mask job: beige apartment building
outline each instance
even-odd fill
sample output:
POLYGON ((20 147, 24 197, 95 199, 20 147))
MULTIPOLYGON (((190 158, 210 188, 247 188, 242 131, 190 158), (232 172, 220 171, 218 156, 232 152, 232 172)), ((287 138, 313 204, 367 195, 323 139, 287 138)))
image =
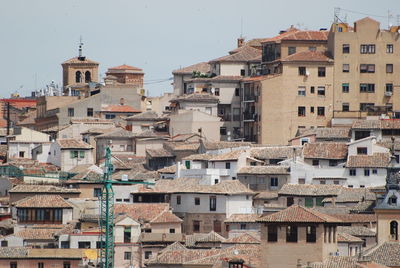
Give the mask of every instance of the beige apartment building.
POLYGON ((387 114, 400 109, 400 99, 394 92, 400 84, 400 77, 395 73, 400 69, 399 56, 399 27, 392 27, 388 30, 380 30, 380 23, 367 17, 355 22, 353 28, 346 24, 333 24, 329 32, 324 29, 318 31, 300 31, 294 28, 282 31, 278 36, 263 40, 262 70, 263 76, 245 78, 241 82, 243 119, 242 124, 244 140, 265 144, 287 144, 289 139, 293 138, 296 132, 304 128, 314 128, 336 126, 351 124, 352 120, 359 118, 364 118, 368 115, 376 115, 387 114))
POLYGON ((368 17, 354 22, 354 28, 346 24, 342 24, 332 25, 328 38, 328 50, 334 59, 334 87, 333 102, 334 118, 349 118, 366 117, 366 110, 381 111, 385 113, 392 111, 400 110, 400 95, 395 92, 399 90, 400 80, 399 72, 400 70, 400 58, 399 27, 392 27, 388 30, 384 30, 380 29, 380 23, 368 17))

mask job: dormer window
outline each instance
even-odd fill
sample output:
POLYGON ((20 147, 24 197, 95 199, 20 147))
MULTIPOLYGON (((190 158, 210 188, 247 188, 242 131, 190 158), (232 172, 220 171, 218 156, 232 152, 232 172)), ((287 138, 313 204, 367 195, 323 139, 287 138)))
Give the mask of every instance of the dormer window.
POLYGON ((391 205, 395 206, 396 204, 397 206, 397 197, 394 195, 392 195, 388 200, 388 204, 391 205))

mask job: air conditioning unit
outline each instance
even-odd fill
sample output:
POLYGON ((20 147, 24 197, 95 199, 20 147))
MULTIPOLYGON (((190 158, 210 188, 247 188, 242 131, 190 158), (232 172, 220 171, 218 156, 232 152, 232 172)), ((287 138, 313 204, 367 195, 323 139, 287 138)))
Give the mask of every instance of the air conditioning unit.
POLYGON ((391 97, 392 96, 392 92, 388 91, 385 92, 385 97, 391 97))

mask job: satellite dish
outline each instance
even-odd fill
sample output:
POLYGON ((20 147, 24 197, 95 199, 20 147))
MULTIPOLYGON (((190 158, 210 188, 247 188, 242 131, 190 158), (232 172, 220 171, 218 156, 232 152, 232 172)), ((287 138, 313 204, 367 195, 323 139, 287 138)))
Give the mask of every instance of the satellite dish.
POLYGON ((235 250, 233 251, 234 255, 238 255, 239 253, 239 251, 237 250, 235 250))

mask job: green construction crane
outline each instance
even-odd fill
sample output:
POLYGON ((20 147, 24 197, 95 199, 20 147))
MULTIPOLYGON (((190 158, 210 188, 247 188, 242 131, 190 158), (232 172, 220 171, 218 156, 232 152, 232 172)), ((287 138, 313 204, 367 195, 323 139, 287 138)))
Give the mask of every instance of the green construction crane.
POLYGON ((154 183, 146 182, 125 182, 113 181, 112 178, 113 166, 111 160, 111 150, 108 146, 106 149, 105 159, 104 174, 103 179, 101 182, 103 185, 102 193, 100 197, 100 215, 99 219, 100 225, 101 242, 100 257, 99 262, 101 268, 114 268, 114 194, 112 186, 114 184, 143 184, 154 185, 154 183))

